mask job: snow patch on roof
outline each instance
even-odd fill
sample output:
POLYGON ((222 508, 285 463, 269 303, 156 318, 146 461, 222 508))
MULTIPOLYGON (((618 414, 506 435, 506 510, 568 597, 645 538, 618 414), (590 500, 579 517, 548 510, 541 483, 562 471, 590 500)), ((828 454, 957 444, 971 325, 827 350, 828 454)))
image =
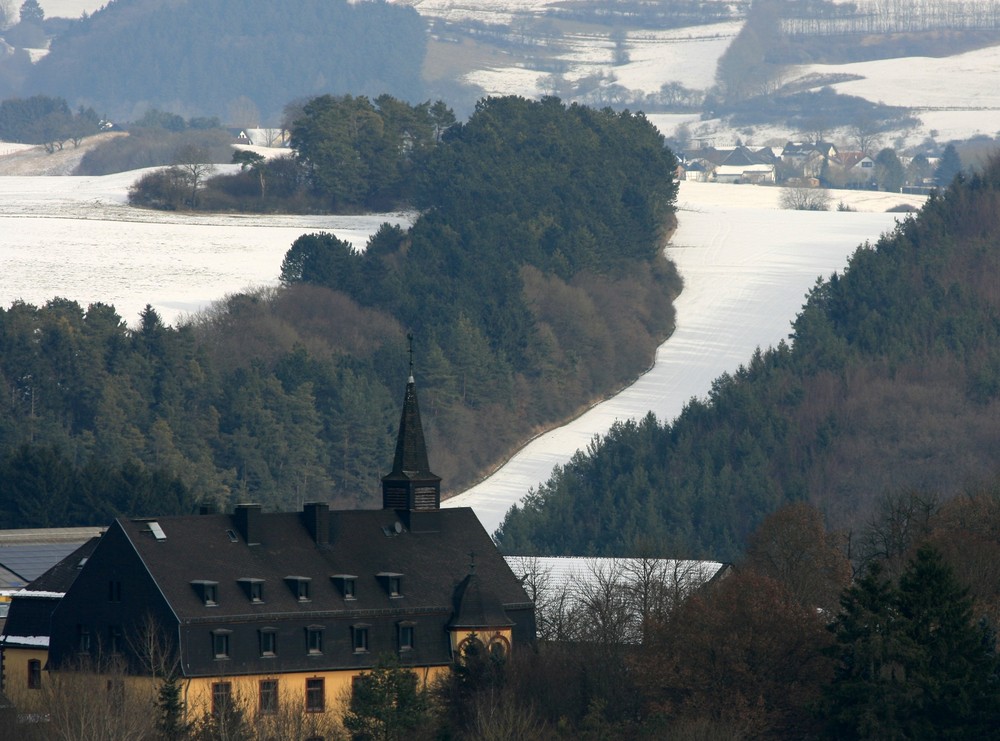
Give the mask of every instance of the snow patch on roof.
POLYGON ((39 590, 33 590, 26 588, 12 592, 11 597, 24 597, 46 599, 61 599, 65 596, 65 592, 59 592, 39 590))
POLYGON ((15 645, 26 646, 49 647, 50 636, 24 636, 4 635, 0 637, 0 645, 11 646, 15 645))

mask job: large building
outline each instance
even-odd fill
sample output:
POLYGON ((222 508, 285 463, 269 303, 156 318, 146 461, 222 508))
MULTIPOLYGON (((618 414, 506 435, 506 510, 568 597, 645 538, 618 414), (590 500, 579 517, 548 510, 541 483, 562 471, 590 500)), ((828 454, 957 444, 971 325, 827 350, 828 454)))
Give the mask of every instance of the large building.
POLYGON ((533 603, 470 508, 440 509, 440 479, 430 471, 412 374, 407 384, 393 466, 383 480, 383 509, 331 511, 325 502, 307 503, 300 513, 268 513, 256 504, 237 505, 234 513, 139 519, 120 518, 111 524, 52 611, 47 669, 57 671, 114 661, 140 676, 173 670, 180 676, 188 713, 207 711, 236 695, 252 698, 260 713, 272 712, 280 700, 317 714, 333 711, 356 675, 389 656, 427 680, 448 669, 467 643, 476 640, 491 652, 504 652, 535 639, 533 603))

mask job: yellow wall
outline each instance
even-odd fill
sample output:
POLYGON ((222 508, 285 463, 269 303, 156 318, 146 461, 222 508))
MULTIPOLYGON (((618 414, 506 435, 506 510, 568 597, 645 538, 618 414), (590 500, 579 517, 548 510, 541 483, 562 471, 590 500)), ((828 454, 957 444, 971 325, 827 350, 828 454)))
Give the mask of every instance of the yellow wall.
POLYGON ((8 697, 13 702, 20 707, 27 707, 41 694, 39 690, 28 690, 28 662, 33 659, 41 661, 41 683, 43 687, 48 679, 48 673, 44 671, 48 656, 48 649, 39 647, 27 648, 5 647, 3 651, 4 673, 4 690, 8 697))
MULTIPOLYGON (((221 676, 209 678, 196 678, 185 680, 182 695, 190 721, 212 711, 212 687, 217 682, 230 682, 232 702, 256 714, 259 708, 259 684, 261 680, 278 680, 279 710, 303 711, 306 706, 306 679, 324 678, 325 700, 325 713, 315 713, 339 720, 350 697, 353 678, 363 671, 346 671, 281 673, 271 675, 221 676)), ((410 667, 417 675, 424 686, 428 686, 450 670, 450 666, 410 667)))

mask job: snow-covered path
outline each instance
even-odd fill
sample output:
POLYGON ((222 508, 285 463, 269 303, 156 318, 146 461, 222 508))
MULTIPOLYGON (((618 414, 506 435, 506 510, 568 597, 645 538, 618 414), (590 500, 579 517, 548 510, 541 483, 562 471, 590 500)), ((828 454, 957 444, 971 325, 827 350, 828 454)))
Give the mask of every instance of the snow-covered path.
MULTIPOLYGON (((472 506, 488 531, 494 532, 508 510, 532 488, 547 480, 554 466, 566 463, 576 450, 584 448, 594 436, 605 433, 615 420, 641 417, 651 410, 662 420, 672 420, 692 396, 704 397, 715 378, 745 362, 757 347, 769 347, 788 336, 791 322, 818 276, 842 269, 856 246, 892 228, 896 215, 887 213, 778 211, 771 205, 734 205, 742 203, 769 203, 777 199, 777 188, 681 183, 679 227, 667 251, 684 278, 685 287, 677 302, 677 330, 658 350, 654 367, 632 386, 568 424, 532 441, 486 481, 446 501, 443 507, 472 506)), ((877 199, 855 207, 885 208, 893 203, 877 199)), ((879 196, 886 194, 845 194, 845 199, 879 196)))

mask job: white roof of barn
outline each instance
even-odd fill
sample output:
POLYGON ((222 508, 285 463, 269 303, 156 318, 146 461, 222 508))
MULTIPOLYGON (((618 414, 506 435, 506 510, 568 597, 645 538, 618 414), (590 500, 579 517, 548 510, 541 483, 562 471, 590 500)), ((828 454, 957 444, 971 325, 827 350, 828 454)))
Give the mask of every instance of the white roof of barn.
POLYGON ((626 581, 633 579, 636 574, 654 572, 661 577, 689 588, 693 588, 710 581, 729 567, 722 562, 664 559, 576 557, 505 556, 505 560, 517 576, 523 580, 531 574, 545 574, 549 589, 560 591, 564 589, 573 590, 582 585, 595 583, 601 580, 616 577, 626 581))

